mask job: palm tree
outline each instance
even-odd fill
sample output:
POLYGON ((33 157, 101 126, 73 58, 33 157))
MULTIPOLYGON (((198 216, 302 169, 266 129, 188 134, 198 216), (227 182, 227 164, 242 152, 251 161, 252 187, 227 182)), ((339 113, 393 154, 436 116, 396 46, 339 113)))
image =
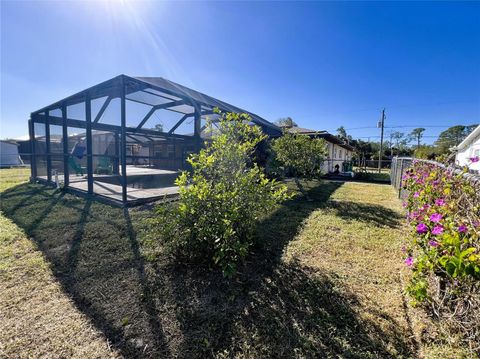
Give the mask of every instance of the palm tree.
POLYGON ((412 140, 416 140, 417 142, 417 148, 419 148, 421 139, 423 137, 423 133, 425 130, 425 128, 414 128, 409 135, 410 139, 412 140))

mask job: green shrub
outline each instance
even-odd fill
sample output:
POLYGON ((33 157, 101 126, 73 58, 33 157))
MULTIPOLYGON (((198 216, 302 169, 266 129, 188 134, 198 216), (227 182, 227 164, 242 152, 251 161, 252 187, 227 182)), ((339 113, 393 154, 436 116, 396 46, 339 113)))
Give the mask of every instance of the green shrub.
POLYGON ((424 159, 434 160, 439 154, 438 148, 434 146, 428 145, 423 145, 414 150, 414 156, 417 158, 424 159))
POLYGON ((206 147, 197 154, 192 155, 188 160, 192 167, 192 172, 183 172, 175 182, 179 187, 180 200, 177 204, 158 207, 155 224, 163 239, 168 250, 183 258, 206 261, 221 268, 225 276, 234 275, 238 263, 246 256, 251 245, 256 221, 263 215, 269 212, 279 203, 289 197, 286 186, 278 184, 264 175, 263 171, 252 159, 256 146, 266 138, 257 126, 251 126, 249 115, 229 113, 223 115, 217 125, 219 129, 211 142, 206 143, 206 147))
POLYGON ((365 172, 356 172, 354 178, 358 180, 370 181, 375 182, 390 182, 390 175, 389 173, 385 173, 365 172))
POLYGON ((322 166, 327 154, 327 148, 325 140, 316 138, 307 137, 309 136, 286 133, 283 136, 272 141, 273 154, 272 163, 275 164, 275 172, 292 176, 299 190, 308 198, 306 193, 303 188, 299 179, 314 179, 319 177, 322 173, 322 166))

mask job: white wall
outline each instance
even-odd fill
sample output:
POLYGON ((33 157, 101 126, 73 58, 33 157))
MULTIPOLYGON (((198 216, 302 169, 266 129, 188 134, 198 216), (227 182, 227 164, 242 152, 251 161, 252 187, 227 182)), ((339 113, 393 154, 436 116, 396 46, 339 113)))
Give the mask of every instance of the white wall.
POLYGON ((459 150, 456 156, 456 164, 463 166, 468 166, 471 170, 475 170, 480 171, 480 161, 475 163, 471 163, 469 159, 476 156, 480 156, 480 135, 475 140, 462 150, 459 150))
POLYGON ((340 172, 342 171, 342 163, 345 161, 350 161, 353 155, 352 151, 346 149, 337 144, 332 143, 327 141, 327 151, 328 149, 327 160, 323 165, 322 171, 325 173, 334 172, 336 164, 338 164, 340 172))

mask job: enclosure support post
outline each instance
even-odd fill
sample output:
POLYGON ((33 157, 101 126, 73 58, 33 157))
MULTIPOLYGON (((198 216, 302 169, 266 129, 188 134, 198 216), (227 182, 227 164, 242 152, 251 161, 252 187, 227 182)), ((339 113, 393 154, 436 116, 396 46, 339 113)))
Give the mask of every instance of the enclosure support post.
POLYGON ((201 110, 198 104, 195 101, 194 106, 195 110, 194 119, 194 133, 195 141, 196 151, 199 151, 201 147, 201 110))
POLYGON ((46 146, 46 150, 47 170, 47 182, 51 182, 52 177, 51 170, 52 172, 51 163, 51 157, 50 140, 49 111, 45 111, 46 117, 45 130, 46 146))
POLYGON ((36 166, 35 145, 34 123, 32 118, 30 118, 29 123, 29 131, 30 143, 31 163, 31 178, 32 182, 37 176, 36 171, 36 166))
POLYGON ((119 148, 120 144, 119 137, 119 133, 120 132, 116 131, 114 133, 114 145, 115 149, 114 156, 115 156, 113 162, 113 173, 117 175, 121 174, 120 173, 119 166, 119 148))
POLYGON ((126 108, 125 87, 125 83, 122 75, 121 82, 121 142, 120 140, 121 146, 120 150, 121 156, 122 178, 122 201, 125 206, 127 202, 127 189, 126 156, 126 108))
POLYGON ((68 187, 69 185, 69 166, 68 162, 69 158, 68 147, 68 140, 67 119, 67 111, 66 106, 64 103, 62 106, 62 117, 63 121, 62 126, 63 148, 64 170, 64 187, 68 187))
POLYGON ((92 143, 92 137, 91 114, 91 100, 90 93, 88 92, 86 93, 85 104, 86 126, 87 148, 87 182, 88 194, 91 195, 93 194, 93 166, 92 143))

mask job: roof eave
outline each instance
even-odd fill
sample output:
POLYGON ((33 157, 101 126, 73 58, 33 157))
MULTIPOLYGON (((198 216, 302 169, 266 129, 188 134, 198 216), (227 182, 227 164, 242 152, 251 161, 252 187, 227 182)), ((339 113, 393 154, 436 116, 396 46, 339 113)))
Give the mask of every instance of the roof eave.
POLYGON ((480 125, 479 125, 457 146, 456 145, 456 149, 460 150, 463 149, 469 145, 476 137, 480 136, 480 125))

